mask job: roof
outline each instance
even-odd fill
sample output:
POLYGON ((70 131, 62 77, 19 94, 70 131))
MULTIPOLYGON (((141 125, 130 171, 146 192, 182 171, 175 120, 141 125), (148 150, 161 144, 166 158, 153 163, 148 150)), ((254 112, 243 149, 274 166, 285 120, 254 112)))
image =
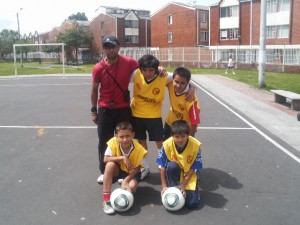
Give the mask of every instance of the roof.
POLYGON ((195 9, 202 10, 209 10, 209 6, 199 5, 195 5, 187 4, 179 2, 170 2, 168 3, 152 14, 151 17, 153 16, 162 10, 170 5, 176 5, 192 9, 193 10, 197 10, 195 9))

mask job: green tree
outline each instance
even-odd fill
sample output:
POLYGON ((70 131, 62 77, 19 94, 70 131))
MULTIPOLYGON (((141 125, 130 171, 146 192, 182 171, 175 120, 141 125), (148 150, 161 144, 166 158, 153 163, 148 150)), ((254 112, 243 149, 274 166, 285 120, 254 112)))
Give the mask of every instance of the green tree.
POLYGON ((92 34, 88 28, 75 22, 74 24, 74 28, 70 29, 63 33, 60 33, 57 37, 57 43, 61 42, 66 44, 66 52, 67 58, 72 59, 76 59, 77 62, 78 60, 78 49, 81 48, 89 48, 91 47, 92 39, 92 34))
POLYGON ((17 31, 9 30, 5 29, 0 32, 0 59, 3 59, 12 58, 11 54, 13 51, 13 44, 15 44, 17 42, 19 35, 17 31))
POLYGON ((44 52, 51 53, 54 55, 55 55, 56 58, 59 64, 61 63, 61 55, 62 47, 60 46, 45 46, 43 50, 44 52))
POLYGON ((83 13, 78 12, 77 14, 72 14, 72 15, 68 17, 68 20, 83 21, 88 21, 88 19, 85 14, 86 13, 81 12, 83 13))

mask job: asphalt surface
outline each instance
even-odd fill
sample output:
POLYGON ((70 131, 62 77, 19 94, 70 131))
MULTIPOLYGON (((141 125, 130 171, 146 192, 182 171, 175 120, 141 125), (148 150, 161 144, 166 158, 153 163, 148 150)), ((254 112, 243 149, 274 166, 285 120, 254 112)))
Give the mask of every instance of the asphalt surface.
MULTIPOLYGON (((117 224, 127 224, 138 225, 142 224, 231 225, 275 225, 279 224, 294 225, 300 223, 300 160, 300 124, 296 117, 297 112, 291 111, 288 107, 275 104, 272 95, 220 76, 193 75, 201 108, 201 122, 196 137, 202 142, 203 160, 204 167, 200 174, 201 198, 201 206, 196 210, 183 209, 177 212, 167 212, 160 201, 160 185, 159 172, 155 163, 157 152, 152 142, 150 143, 151 175, 141 183, 135 197, 135 203, 129 211, 111 216, 105 215, 102 209, 101 185, 96 184, 98 173, 96 126, 90 121, 90 98, 91 76, 74 76, 0 78, 0 224, 9 225, 24 225, 117 224)), ((164 116, 168 108, 167 97, 164 109, 164 116)))

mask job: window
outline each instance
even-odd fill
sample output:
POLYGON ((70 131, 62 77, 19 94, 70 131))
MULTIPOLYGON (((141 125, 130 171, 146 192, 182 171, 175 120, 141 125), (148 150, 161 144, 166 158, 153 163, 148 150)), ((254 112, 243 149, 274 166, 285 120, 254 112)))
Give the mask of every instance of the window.
POLYGON ((208 41, 208 32, 201 32, 201 41, 206 41, 204 42, 208 41))
POLYGON ((139 28, 139 21, 137 20, 125 20, 125 28, 139 28))
POLYGON ((267 26, 266 29, 266 37, 267 39, 276 38, 276 26, 267 26))
POLYGON ((288 38, 289 36, 289 26, 287 25, 280 25, 282 26, 278 26, 278 38, 288 38))
POLYGON ((168 15, 168 24, 171 25, 172 23, 172 15, 168 15))
POLYGON ((233 28, 229 29, 222 29, 220 32, 220 39, 222 40, 226 40, 230 39, 230 40, 234 39, 236 39, 234 40, 239 39, 239 29, 237 28, 233 28))
POLYGON ((267 11, 268 13, 272 13, 284 11, 290 11, 290 0, 267 0, 267 11))
POLYGON ((168 43, 172 43, 172 32, 168 32, 168 43))
POLYGON ((285 52, 285 57, 284 55, 285 61, 285 63, 288 64, 293 65, 300 64, 300 59, 299 54, 300 56, 300 50, 298 49, 286 49, 285 52))
POLYGON ((128 43, 139 43, 139 36, 135 35, 125 35, 125 42, 128 43))
POLYGON ((267 26, 266 29, 266 38, 270 39, 273 38, 288 38, 289 36, 289 25, 280 25, 278 26, 267 26))
POLYGON ((290 11, 290 0, 279 0, 279 7, 278 11, 290 11))
POLYGON ((277 12, 277 8, 278 0, 267 0, 267 13, 272 13, 277 12))
POLYGON ((104 28, 104 22, 102 20, 100 23, 100 29, 103 30, 104 28))
POLYGON ((236 6, 222 7, 221 8, 221 18, 230 17, 238 17, 239 13, 239 7, 237 4, 236 6))
POLYGON ((207 13, 203 12, 201 12, 200 15, 201 21, 202 23, 206 23, 207 21, 207 13))

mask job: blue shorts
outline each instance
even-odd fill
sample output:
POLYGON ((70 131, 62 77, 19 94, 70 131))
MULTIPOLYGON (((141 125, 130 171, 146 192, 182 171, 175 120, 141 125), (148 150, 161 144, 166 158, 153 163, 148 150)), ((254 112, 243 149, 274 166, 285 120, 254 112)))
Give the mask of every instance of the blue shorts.
POLYGON ((163 125, 162 118, 144 118, 132 117, 133 125, 135 133, 135 138, 139 140, 146 140, 147 138, 147 131, 149 136, 149 141, 162 141, 163 139, 163 125))

